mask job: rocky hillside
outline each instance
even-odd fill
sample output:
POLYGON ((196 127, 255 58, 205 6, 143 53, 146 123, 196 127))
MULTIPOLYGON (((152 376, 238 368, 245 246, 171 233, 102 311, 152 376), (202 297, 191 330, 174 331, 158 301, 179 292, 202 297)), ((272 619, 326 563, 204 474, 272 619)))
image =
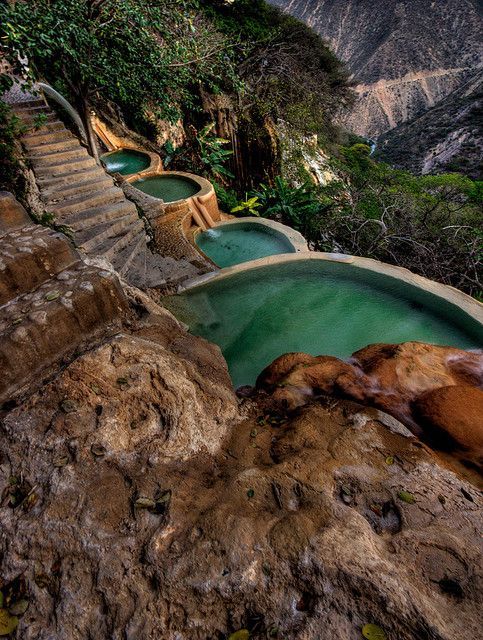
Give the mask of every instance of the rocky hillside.
POLYGON ((345 121, 349 128, 361 135, 374 138, 432 107, 468 80, 469 75, 482 63, 480 39, 481 21, 477 0, 447 0, 443 2, 428 0, 348 0, 341 2, 334 0, 271 0, 273 4, 302 19, 327 40, 338 54, 347 64, 355 79, 358 98, 355 107, 345 121))
POLYGON ((483 113, 483 74, 478 73, 465 84, 454 91, 426 112, 412 120, 399 126, 383 135, 378 142, 378 157, 400 168, 405 168, 417 173, 434 173, 443 170, 457 171, 476 179, 481 179, 483 164, 483 133, 481 125, 483 113))

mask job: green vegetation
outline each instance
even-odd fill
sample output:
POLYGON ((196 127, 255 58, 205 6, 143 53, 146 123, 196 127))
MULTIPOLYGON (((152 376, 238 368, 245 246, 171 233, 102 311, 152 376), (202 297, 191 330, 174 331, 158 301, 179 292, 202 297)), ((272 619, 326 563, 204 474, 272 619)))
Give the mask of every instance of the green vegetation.
POLYGON ((15 152, 15 141, 20 129, 20 124, 19 120, 12 112, 8 105, 0 100, 0 190, 10 190, 17 191, 18 185, 18 163, 15 152))
MULTIPOLYGON (((108 113, 155 142, 157 122, 182 120, 185 143, 177 149, 169 139, 161 150, 166 167, 200 173, 213 180, 223 210, 241 214, 262 215, 287 223, 305 235, 313 249, 366 255, 409 268, 426 276, 480 295, 481 219, 481 184, 457 174, 417 177, 373 160, 363 139, 338 131, 330 117, 343 105, 351 104, 352 93, 345 68, 320 38, 305 25, 260 0, 174 0, 168 3, 164 0, 32 0, 28 2, 3 3, 0 7, 0 51, 18 73, 25 73, 18 59, 29 59, 29 80, 46 79, 70 99, 81 112, 93 143, 89 120, 90 109, 108 113), (301 152, 295 148, 292 155, 300 160, 296 179, 305 183, 296 188, 281 173, 281 142, 277 123, 300 139, 316 134, 320 146, 335 158, 332 169, 339 178, 321 188, 310 183, 301 152), (233 141, 233 150, 225 137, 233 141)), ((6 106, 0 103, 0 125, 3 187, 16 182, 14 145, 17 123, 6 106)))
POLYGON ((418 177, 404 171, 396 170, 369 157, 369 147, 359 143, 350 147, 343 147, 333 168, 341 178, 323 187, 304 185, 295 189, 279 178, 273 186, 262 185, 260 190, 252 192, 261 204, 260 213, 290 225, 303 233, 314 250, 335 251, 370 257, 408 268, 429 278, 453 285, 477 297, 481 295, 481 266, 483 233, 481 227, 481 208, 483 197, 483 185, 459 174, 448 174, 418 177))

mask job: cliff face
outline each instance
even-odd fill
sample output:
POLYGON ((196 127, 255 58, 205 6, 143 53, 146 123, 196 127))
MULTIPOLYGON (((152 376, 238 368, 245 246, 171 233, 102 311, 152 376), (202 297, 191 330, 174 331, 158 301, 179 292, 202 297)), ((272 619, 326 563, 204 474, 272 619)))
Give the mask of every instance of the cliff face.
POLYGON ((448 0, 444 2, 404 0, 348 0, 341 2, 334 0, 271 0, 273 4, 303 20, 331 44, 337 55, 346 62, 355 79, 358 98, 355 106, 344 122, 350 129, 361 135, 374 138, 430 108, 468 80, 482 62, 480 39, 481 20, 477 2, 473 0, 448 0))
POLYGON ((470 81, 457 89, 423 114, 382 135, 378 142, 378 157, 398 167, 411 170, 417 173, 434 173, 443 170, 459 171, 475 179, 481 179, 483 160, 483 134, 481 126, 483 111, 483 74, 477 73, 470 81))

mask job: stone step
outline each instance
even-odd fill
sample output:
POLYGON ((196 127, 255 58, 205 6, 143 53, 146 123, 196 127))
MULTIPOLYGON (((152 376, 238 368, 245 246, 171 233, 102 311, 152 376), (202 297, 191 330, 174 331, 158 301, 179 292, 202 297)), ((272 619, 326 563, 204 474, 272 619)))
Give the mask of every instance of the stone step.
POLYGON ((36 166, 34 170, 35 174, 40 178, 65 178, 66 182, 72 181, 76 178, 78 173, 89 168, 97 168, 95 160, 86 153, 86 156, 82 158, 74 158, 61 163, 57 165, 40 166, 36 166))
POLYGON ((69 226, 78 234, 93 228, 98 227, 106 223, 111 225, 115 224, 118 220, 127 216, 133 216, 137 218, 137 211, 129 201, 124 200, 120 202, 106 205, 102 207, 94 207, 90 210, 72 216, 68 215, 60 219, 61 223, 69 226))
POLYGON ((138 217, 137 221, 131 222, 128 227, 125 228, 122 233, 114 237, 111 237, 106 240, 100 245, 96 247, 96 253, 100 256, 104 257, 110 261, 114 261, 116 257, 140 232, 144 232, 144 224, 138 217))
POLYGON ((75 174, 67 173, 63 175, 43 176, 36 176, 39 186, 43 193, 53 194, 55 191, 60 190, 69 189, 75 187, 88 181, 92 181, 107 176, 96 164, 94 167, 90 166, 85 169, 75 172, 75 174))
MULTIPOLYGON (((103 172, 96 169, 85 173, 88 179, 76 181, 73 183, 66 184, 54 182, 51 186, 42 190, 42 199, 48 204, 67 202, 84 194, 88 195, 92 192, 98 191, 104 189, 110 189, 113 185, 113 179, 103 172)), ((79 173, 78 178, 83 177, 79 173)))
POLYGON ((4 235, 0 244, 0 305, 4 305, 8 301, 39 286, 50 278, 79 261, 79 256, 64 235, 42 226, 34 224, 30 224, 4 235))
POLYGON ((46 156, 56 153, 80 148, 79 147, 79 140, 70 134, 68 136, 62 139, 53 141, 33 144, 28 141, 24 141, 23 143, 27 150, 31 158, 46 156))
POLYGON ((101 224, 84 229, 78 231, 75 236, 75 240, 78 247, 82 248, 86 252, 91 252, 95 249, 98 254, 97 248, 104 242, 124 232, 127 232, 130 226, 139 221, 137 213, 132 213, 111 221, 110 220, 101 224))
POLYGON ((90 157, 86 150, 78 144, 74 148, 61 151, 55 151, 51 153, 42 153, 30 154, 30 159, 34 167, 56 167, 63 164, 67 161, 74 160, 81 160, 90 157))
POLYGON ((46 106, 46 104, 44 100, 40 97, 38 98, 34 98, 20 102, 16 103, 14 107, 16 111, 19 110, 23 110, 31 107, 46 106))
POLYGON ((0 392, 0 404, 10 400, 14 393, 18 395, 32 385, 40 384, 46 376, 58 367, 64 359, 70 357, 80 348, 87 348, 109 333, 119 330, 122 318, 128 310, 127 302, 117 277, 112 272, 102 271, 79 262, 72 268, 64 271, 35 290, 18 297, 0 308, 0 392))
POLYGON ((52 113, 51 109, 46 105, 44 101, 27 102, 19 103, 15 105, 15 112, 20 115, 26 115, 31 114, 35 116, 38 113, 43 112, 47 112, 52 113))
POLYGON ((39 109, 36 113, 20 112, 16 112, 16 114, 25 126, 34 127, 39 119, 38 116, 42 114, 42 126, 43 126, 57 122, 61 122, 56 114, 49 110, 39 109))
POLYGON ((19 203, 11 193, 6 191, 0 191, 0 236, 13 231, 31 223, 31 220, 23 206, 19 203))
POLYGON ((27 150, 41 148, 45 145, 47 146, 59 142, 78 139, 69 131, 65 128, 54 131, 50 131, 43 133, 39 133, 35 131, 31 133, 26 133, 23 137, 22 141, 27 150))
POLYGON ((59 120, 49 122, 41 126, 36 128, 32 126, 25 131, 22 135, 24 140, 26 139, 30 140, 32 138, 39 136, 44 136, 56 133, 58 134, 62 133, 64 134, 69 133, 64 124, 59 120))
MULTIPOLYGON (((104 209, 114 209, 113 205, 119 203, 124 205, 132 203, 127 203, 123 191, 117 187, 111 186, 111 187, 85 193, 53 205, 49 209, 58 217, 65 218, 65 222, 69 224, 74 221, 79 221, 88 222, 93 219, 97 219, 98 214, 101 214, 104 209)), ((109 218, 116 217, 113 213, 109 218)))
POLYGON ((112 264, 121 276, 125 276, 132 265, 142 253, 148 250, 146 244, 146 235, 144 229, 133 238, 124 248, 113 257, 112 264))

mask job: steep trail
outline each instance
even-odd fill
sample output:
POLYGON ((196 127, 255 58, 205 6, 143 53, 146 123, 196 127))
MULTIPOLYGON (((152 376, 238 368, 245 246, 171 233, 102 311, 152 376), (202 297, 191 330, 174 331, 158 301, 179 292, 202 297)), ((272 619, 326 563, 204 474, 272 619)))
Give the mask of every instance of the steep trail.
POLYGON ((193 277, 198 274, 198 269, 187 261, 152 253, 147 245, 147 238, 143 220, 139 217, 136 205, 127 199, 123 191, 93 158, 42 99, 32 99, 13 105, 15 112, 27 129, 21 141, 32 167, 45 209, 53 215, 56 223, 71 228, 75 246, 88 256, 97 256, 109 260, 120 275, 136 286, 154 287, 177 282, 181 279, 193 277))

